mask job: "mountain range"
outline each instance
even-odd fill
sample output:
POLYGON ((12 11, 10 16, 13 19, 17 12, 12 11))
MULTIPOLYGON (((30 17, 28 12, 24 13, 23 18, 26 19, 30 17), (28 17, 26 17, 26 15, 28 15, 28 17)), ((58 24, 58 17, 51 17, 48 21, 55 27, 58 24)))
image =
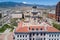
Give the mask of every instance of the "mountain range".
POLYGON ((12 2, 0 2, 0 8, 5 8, 12 7, 23 6, 34 6, 35 5, 41 8, 55 8, 55 5, 49 6, 51 5, 43 5, 31 4, 25 4, 21 2, 22 3, 12 2))

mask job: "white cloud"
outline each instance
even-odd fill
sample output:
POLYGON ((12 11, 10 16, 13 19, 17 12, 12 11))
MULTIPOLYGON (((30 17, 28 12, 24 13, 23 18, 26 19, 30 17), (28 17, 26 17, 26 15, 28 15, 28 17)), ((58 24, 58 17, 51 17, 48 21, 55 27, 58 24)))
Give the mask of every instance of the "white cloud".
POLYGON ((28 2, 21 2, 25 4, 28 2))

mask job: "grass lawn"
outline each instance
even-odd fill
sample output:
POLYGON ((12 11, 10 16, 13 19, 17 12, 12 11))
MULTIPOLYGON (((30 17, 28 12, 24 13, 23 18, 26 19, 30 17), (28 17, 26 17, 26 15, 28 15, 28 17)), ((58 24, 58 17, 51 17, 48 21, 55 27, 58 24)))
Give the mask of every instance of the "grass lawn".
POLYGON ((1 29, 0 27, 0 33, 3 33, 7 28, 10 29, 10 27, 13 31, 14 27, 12 27, 7 24, 4 25, 4 27, 3 25, 1 29))

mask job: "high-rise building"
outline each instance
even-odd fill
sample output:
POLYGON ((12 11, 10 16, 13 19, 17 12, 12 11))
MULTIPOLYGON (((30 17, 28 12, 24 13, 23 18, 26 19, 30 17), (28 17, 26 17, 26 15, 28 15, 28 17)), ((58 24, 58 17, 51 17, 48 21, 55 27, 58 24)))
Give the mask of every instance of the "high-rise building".
POLYGON ((58 2, 56 6, 56 19, 59 23, 60 21, 60 2, 58 2))

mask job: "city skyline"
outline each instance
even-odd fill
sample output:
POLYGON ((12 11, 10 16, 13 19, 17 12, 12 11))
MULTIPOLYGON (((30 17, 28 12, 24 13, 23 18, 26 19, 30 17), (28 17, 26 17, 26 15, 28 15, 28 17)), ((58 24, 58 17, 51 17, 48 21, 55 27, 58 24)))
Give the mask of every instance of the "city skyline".
POLYGON ((56 5, 60 0, 0 0, 0 2, 16 2, 20 3, 21 2, 27 4, 34 4, 45 5, 56 5))

